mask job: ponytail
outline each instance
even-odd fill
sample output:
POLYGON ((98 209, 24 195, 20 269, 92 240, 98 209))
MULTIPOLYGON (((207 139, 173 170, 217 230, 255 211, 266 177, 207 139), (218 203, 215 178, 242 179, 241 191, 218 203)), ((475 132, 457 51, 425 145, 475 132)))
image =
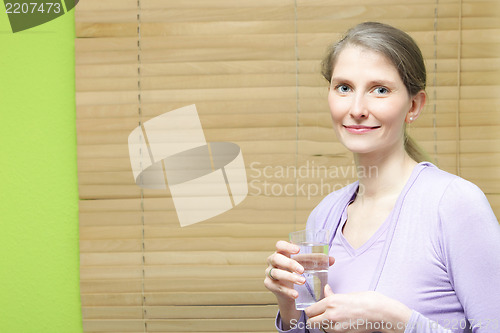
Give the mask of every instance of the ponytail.
POLYGON ((405 129, 404 138, 404 146, 405 150, 412 159, 419 163, 425 161, 433 162, 432 161, 430 157, 420 145, 411 137, 407 134, 406 130, 405 129))

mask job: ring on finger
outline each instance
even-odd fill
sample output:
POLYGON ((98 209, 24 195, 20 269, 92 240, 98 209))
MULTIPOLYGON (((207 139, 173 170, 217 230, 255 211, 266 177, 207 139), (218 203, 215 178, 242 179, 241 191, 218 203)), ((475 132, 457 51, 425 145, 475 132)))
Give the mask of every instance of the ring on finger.
POLYGON ((273 269, 275 269, 275 267, 273 267, 269 270, 268 274, 269 278, 270 278, 275 281, 277 281, 277 279, 273 277, 272 272, 273 269))

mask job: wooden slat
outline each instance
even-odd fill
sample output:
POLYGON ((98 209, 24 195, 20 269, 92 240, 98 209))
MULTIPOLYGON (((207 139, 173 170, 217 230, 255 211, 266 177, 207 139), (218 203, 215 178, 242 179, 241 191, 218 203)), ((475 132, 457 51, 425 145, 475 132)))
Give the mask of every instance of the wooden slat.
POLYGON ((205 291, 216 292, 242 292, 263 291, 263 278, 262 277, 244 278, 240 278, 236 279, 231 277, 230 278, 216 279, 208 279, 204 277, 194 278, 168 278, 148 279, 144 281, 144 290, 149 293, 158 292, 201 292, 205 291))
MULTIPOLYGON (((297 22, 298 30, 302 33, 331 33, 332 31, 343 32, 349 27, 354 26, 360 22, 358 19, 348 18, 350 19, 324 20, 300 20, 297 22)), ((388 18, 378 21, 401 28, 410 34, 416 31, 435 31, 434 20, 434 14, 432 17, 424 18, 388 18)), ((449 18, 439 18, 439 30, 455 30, 459 28, 459 21, 458 17, 451 17, 449 18)), ((471 19, 471 23, 478 23, 481 21, 476 19, 471 19)), ((487 29, 491 27, 486 24, 487 29)))
MULTIPOLYGON (((268 48, 275 49, 283 47, 289 47, 295 44, 295 38, 294 34, 288 33, 274 34, 271 33, 267 34, 229 35, 219 36, 215 35, 207 36, 173 36, 147 37, 141 38, 140 46, 143 53, 148 51, 174 49, 192 49, 195 45, 201 49, 209 48, 221 49, 253 47, 254 48, 268 48)), ((127 38, 101 38, 77 39, 75 46, 76 52, 119 51, 138 51, 137 38, 133 37, 127 38)))
MULTIPOLYGON (((210 305, 245 304, 249 305, 266 304, 274 304, 275 300, 273 294, 263 290, 259 292, 243 292, 239 293, 231 292, 171 292, 167 293, 163 292, 147 293, 144 294, 146 306, 165 306, 172 305, 181 306, 204 305, 210 305)), ((82 305, 87 307, 92 306, 135 306, 142 305, 143 296, 140 292, 136 294, 86 294, 82 295, 82 305)))
MULTIPOLYGON (((79 212, 97 213, 130 212, 141 211, 141 207, 144 207, 145 223, 147 223, 149 214, 154 214, 172 209, 172 204, 168 205, 163 198, 156 198, 145 197, 141 198, 127 199, 118 198, 107 200, 79 200, 79 212)), ((289 198, 269 197, 252 197, 245 200, 237 206, 241 209, 248 209, 249 213, 253 210, 260 210, 269 211, 276 210, 277 206, 284 211, 282 215, 287 215, 288 212, 293 215, 294 206, 300 211, 310 207, 302 201, 293 202, 289 198)), ((232 211, 228 211, 223 216, 231 216, 232 211)))
POLYGON ((197 332, 201 330, 205 330, 214 332, 229 331, 246 332, 249 328, 253 331, 258 332, 267 332, 275 329, 274 320, 267 318, 263 318, 261 319, 224 319, 220 320, 216 319, 204 320, 190 320, 186 325, 186 320, 154 320, 148 321, 148 329, 152 332, 160 332, 166 330, 182 330, 185 332, 197 332))
POLYGON ((277 312, 277 306, 273 305, 266 305, 258 306, 252 306, 155 306, 140 307, 136 306, 124 307, 109 307, 105 306, 95 307, 83 307, 82 310, 86 318, 91 319, 105 319, 109 318, 124 319, 142 319, 143 311, 146 319, 215 319, 244 318, 265 318, 274 319, 277 312))
MULTIPOLYGON (((146 37, 168 35, 209 35, 246 34, 288 33, 293 33, 294 29, 294 24, 293 20, 288 20, 284 21, 272 21, 226 22, 222 21, 210 22, 195 22, 197 23, 185 22, 153 23, 141 23, 141 36, 146 37)), ((137 22, 123 23, 89 23, 77 21, 75 25, 77 37, 92 37, 96 38, 103 37, 132 37, 137 36, 137 22)), ((75 18, 78 19, 78 14, 75 18)))
MULTIPOLYGON (((274 237, 287 236, 283 230, 292 229, 282 223, 272 225, 262 224, 246 224, 235 223, 231 224, 211 224, 207 227, 201 226, 197 226, 187 229, 181 229, 176 227, 152 226, 104 226, 80 227, 81 240, 91 239, 95 240, 104 239, 127 239, 137 237, 137 233, 144 233, 144 237, 149 239, 162 238, 180 238, 187 237, 192 238, 223 237, 246 238, 250 239, 259 237, 264 230, 269 231, 268 237, 274 237)), ((138 257, 136 253, 130 253, 139 264, 142 260, 142 255, 138 257)), ((231 257, 226 257, 226 262, 231 262, 231 257)), ((149 256, 145 255, 146 262, 149 262, 149 256)), ((190 253, 192 257, 196 253, 190 253)), ((207 252, 207 255, 211 253, 207 252)), ((126 256, 126 254, 121 255, 126 256)))
MULTIPOLYGON (((219 21, 215 22, 194 22, 141 23, 141 33, 142 37, 169 35, 188 35, 207 34, 212 35, 270 33, 294 33, 294 22, 292 18, 285 21, 264 21, 230 22, 219 21)), ((93 23, 77 21, 76 26, 77 37, 132 37, 137 36, 137 20, 136 15, 134 20, 130 17, 131 23, 93 23)), ((350 18, 331 21, 326 20, 322 21, 306 20, 298 21, 298 27, 300 32, 330 32, 334 31, 343 32, 346 28, 359 23, 359 18, 350 18)), ((404 28, 407 32, 418 31, 434 31, 434 19, 410 18, 403 19, 399 18, 383 19, 385 23, 404 28)), ((462 19, 462 28, 471 30, 500 29, 500 23, 497 19, 490 17, 485 18, 466 17, 462 19)), ((440 30, 458 29, 458 18, 454 17, 446 18, 439 18, 440 30)), ((76 18, 80 19, 77 13, 76 18)))
POLYGON ((273 320, 266 319, 223 319, 201 320, 148 320, 145 327, 144 321, 140 320, 125 320, 121 321, 107 320, 89 320, 84 323, 84 332, 123 332, 129 333, 144 332, 144 328, 147 327, 149 332, 155 332, 159 333, 164 332, 229 332, 247 332, 250 326, 254 332, 271 332, 275 330, 273 320))
MULTIPOLYGON (((190 251, 194 250, 219 251, 239 251, 242 249, 249 251, 260 251, 264 249, 272 250, 277 240, 276 238, 269 238, 256 240, 252 239, 243 240, 239 239, 230 239, 224 238, 213 240, 186 239, 186 238, 167 242, 167 239, 158 238, 145 241, 145 245, 148 251, 190 251), (186 244, 181 243, 186 240, 186 244)), ((112 239, 100 240, 80 240, 80 252, 128 252, 141 251, 143 246, 141 239, 126 239, 116 240, 112 239)), ((128 270, 117 275, 119 278, 140 278, 140 272, 135 270, 128 270)), ((296 220, 305 222, 308 214, 304 214, 301 219, 299 215, 296 220)), ((178 221, 174 220, 169 223, 178 225, 178 221)), ((85 278, 95 279, 95 276, 86 276, 85 278)), ((110 275, 106 278, 113 278, 111 268, 110 275)))
POLYGON ((145 280, 141 279, 88 279, 81 282, 81 290, 82 294, 110 294, 133 293, 141 293, 143 290, 150 293, 157 292, 201 292, 205 291, 218 292, 239 292, 262 291, 263 285, 261 277, 238 279, 231 278, 221 279, 207 279, 203 277, 197 278, 168 278, 149 279, 145 280))
MULTIPOLYGON (((268 291, 263 287, 262 291, 258 292, 243 292, 239 293, 229 292, 215 292, 193 293, 180 292, 166 293, 145 293, 146 304, 152 306, 156 305, 160 306, 167 305, 220 305, 235 304, 254 305, 263 304, 261 305, 275 304, 275 298, 273 294, 268 291)), ((264 272, 263 270, 259 272, 261 277, 263 277, 264 272)))
MULTIPOLYGON (((81 225, 86 227, 89 226, 119 226, 144 225, 159 225, 170 226, 166 221, 177 221, 177 216, 174 209, 172 200, 164 199, 164 210, 155 212, 147 210, 144 212, 139 211, 109 212, 80 212, 81 225)), ((238 206, 238 214, 226 214, 217 218, 217 223, 232 223, 228 225, 238 225, 241 223, 253 223, 255 229, 257 225, 266 224, 279 224, 279 228, 286 228, 288 223, 293 220, 293 214, 285 214, 280 210, 257 210, 245 209, 244 206, 238 206)), ((288 205, 292 210, 295 197, 290 198, 288 205)), ((174 228, 178 228, 177 224, 173 222, 174 228)), ((309 213, 305 208, 302 213, 309 213)), ((123 201, 128 201, 132 199, 127 199, 123 201)))
MULTIPOLYGON (((293 5, 293 1, 289 0, 262 0, 258 4, 251 0, 240 0, 236 6, 234 0, 212 0, 209 2, 202 0, 194 0, 179 2, 173 2, 161 0, 142 0, 141 7, 145 9, 203 8, 216 8, 239 7, 249 8, 254 7, 277 7, 289 5, 293 5)), ((109 0, 104 3, 98 0, 86 0, 84 5, 79 4, 78 11, 106 10, 110 11, 118 8, 123 9, 133 9, 137 7, 137 2, 134 0, 109 0)), ((339 4, 334 0, 299 0, 296 3, 299 8, 305 6, 309 7, 314 6, 326 6, 330 5, 334 6, 339 4)), ((382 0, 377 4, 384 5, 404 5, 408 3, 403 0, 382 0)), ((367 0, 353 0, 348 4, 355 5, 372 5, 374 2, 367 0)), ((431 5, 436 3, 432 0, 414 0, 411 4, 426 4, 431 5)), ((455 4, 456 0, 441 0, 439 4, 455 4)), ((481 1, 479 2, 487 3, 487 1, 481 1)))
POLYGON ((117 306, 113 307, 101 306, 97 307, 93 306, 85 307, 85 305, 82 309, 82 313, 83 317, 87 320, 102 319, 106 319, 113 318, 117 320, 143 319, 143 310, 142 306, 117 306))
POLYGON ((261 306, 214 306, 210 307, 204 306, 187 306, 183 307, 167 306, 146 307, 147 317, 149 319, 183 319, 198 318, 202 319, 231 318, 268 318, 272 321, 275 317, 278 309, 276 305, 263 305, 261 306))
MULTIPOLYGON (((206 87, 214 88, 249 87, 286 87, 295 86, 296 81, 296 77, 295 73, 287 74, 252 74, 191 76, 184 75, 180 76, 176 76, 144 78, 141 79, 141 89, 146 90, 177 89, 202 89, 206 87)), ((78 92, 89 91, 109 91, 132 90, 137 88, 137 78, 99 78, 81 79, 76 87, 78 92)))
MULTIPOLYGON (((362 22, 368 19, 377 21, 381 19, 388 20, 386 19, 403 18, 433 18, 436 5, 431 3, 418 5, 413 3, 404 5, 378 6, 378 4, 359 6, 354 5, 344 6, 333 5, 329 6, 302 6, 297 8, 298 20, 314 20, 318 21, 325 20, 351 19, 355 18, 362 22)), ((453 17, 458 17, 460 6, 459 4, 448 4, 440 7, 439 18, 453 17)))
MULTIPOLYGON (((251 8, 239 7, 212 8, 208 7, 204 8, 190 8, 146 9, 141 6, 140 15, 140 19, 142 23, 158 22, 208 22, 215 21, 219 22, 224 21, 233 21, 242 22, 259 20, 260 21, 273 21, 294 20, 294 9, 293 4, 276 7, 257 7, 251 8)), ((128 10, 108 11, 99 10, 91 11, 78 11, 75 16, 78 22, 137 22, 137 16, 138 8, 128 10)))
MULTIPOLYGON (((279 98, 277 95, 276 99, 262 100, 244 100, 232 101, 228 100, 212 101, 208 101, 200 100, 195 102, 202 123, 205 122, 205 115, 228 115, 237 114, 244 115, 249 113, 254 114, 288 113, 293 114, 296 112, 297 104, 295 100, 291 99, 279 98)), ((141 115, 139 115, 139 109, 136 101, 131 104, 88 105, 85 106, 81 105, 77 107, 77 119, 96 118, 109 118, 136 117, 137 121, 146 121, 154 117, 162 114, 191 104, 184 102, 172 102, 141 104, 141 115)))
POLYGON ((144 286, 144 282, 142 278, 140 279, 118 279, 114 280, 110 279, 104 280, 95 279, 97 280, 87 279, 80 281, 80 292, 83 294, 110 293, 115 293, 119 294, 124 293, 138 293, 142 292, 144 286))
MULTIPOLYGON (((257 99, 282 99, 287 98, 292 99, 296 99, 296 91, 295 87, 259 87, 257 88, 235 88, 213 89, 172 90, 150 90, 141 92, 141 99, 144 104, 166 102, 183 102, 189 104, 195 104, 199 101, 223 101, 229 99, 226 97, 231 96, 230 100, 246 100, 249 93, 257 99)), ((94 105, 117 104, 132 104, 137 102, 137 92, 133 91, 124 91, 120 92, 77 92, 76 97, 77 105, 94 105)))
MULTIPOLYGON (((316 6, 322 7, 339 5, 335 0, 297 0, 297 5, 299 8, 304 6, 309 7, 316 6)), ((378 4, 393 5, 403 5, 408 3, 403 0, 381 0, 378 4)), ((372 5, 373 2, 366 0, 353 0, 348 3, 354 5, 372 5)), ((436 4, 431 0, 416 0, 411 2, 413 4, 436 4)), ((456 0, 443 0, 439 2, 442 4, 456 3, 456 0)))
POLYGON ((139 65, 136 63, 125 64, 87 65, 76 65, 76 72, 77 79, 83 78, 110 77, 130 77, 138 79, 138 68, 140 68, 141 78, 152 77, 166 75, 183 75, 246 74, 278 73, 283 74, 295 74, 296 70, 296 64, 294 60, 283 61, 269 60, 246 60, 241 61, 208 61, 177 63, 142 63, 139 65))
MULTIPOLYGON (((209 48, 199 49, 195 48, 187 49, 172 49, 154 50, 141 52, 141 62, 146 63, 173 62, 182 62, 186 61, 191 62, 207 60, 210 61, 242 61, 249 58, 257 60, 292 60, 294 57, 294 46, 291 42, 287 47, 277 49, 244 47, 234 48, 228 46, 225 48, 209 48)), ((97 64, 119 64, 132 63, 137 60, 137 50, 132 50, 128 51, 102 51, 82 52, 77 55, 76 60, 76 64, 80 65, 97 64)))
MULTIPOLYGON (((252 0, 240 0, 235 6, 235 2, 231 0, 212 0, 209 2, 202 0, 193 0, 178 2, 159 0, 141 0, 141 9, 168 9, 191 8, 216 8, 239 7, 278 7, 282 6, 293 5, 293 0, 261 0, 259 4, 257 4, 252 0)), ((137 1, 133 0, 109 0, 105 2, 97 0, 86 0, 84 5, 78 6, 78 11, 99 11, 104 10, 111 11, 119 8, 122 10, 128 10, 137 8, 137 1)))

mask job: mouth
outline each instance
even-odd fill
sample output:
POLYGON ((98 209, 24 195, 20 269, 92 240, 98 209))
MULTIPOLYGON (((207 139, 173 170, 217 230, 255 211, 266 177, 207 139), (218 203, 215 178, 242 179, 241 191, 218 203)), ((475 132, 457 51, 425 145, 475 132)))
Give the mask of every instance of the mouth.
POLYGON ((355 134, 361 134, 365 133, 370 132, 377 129, 381 127, 382 126, 373 126, 353 125, 343 125, 344 128, 349 132, 355 134))

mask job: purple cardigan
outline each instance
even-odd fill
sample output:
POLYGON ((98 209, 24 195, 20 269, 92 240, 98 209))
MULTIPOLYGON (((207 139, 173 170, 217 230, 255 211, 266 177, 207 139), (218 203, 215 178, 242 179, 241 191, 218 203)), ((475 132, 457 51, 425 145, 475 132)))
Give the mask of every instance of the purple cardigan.
MULTIPOLYGON (((428 162, 423 162, 416 166, 389 216, 390 225, 382 253, 369 288, 400 301, 414 311, 404 333, 450 332, 459 333, 468 332, 481 333, 500 332, 500 226, 483 192, 475 185, 461 178, 443 171, 428 162)), ((312 212, 308 220, 308 226, 323 227, 336 232, 342 213, 359 186, 356 182, 328 195, 312 212)), ((315 329, 308 329, 304 312, 289 332, 321 332, 315 329)), ((280 318, 278 313, 276 324, 278 331, 282 332, 280 318)))

